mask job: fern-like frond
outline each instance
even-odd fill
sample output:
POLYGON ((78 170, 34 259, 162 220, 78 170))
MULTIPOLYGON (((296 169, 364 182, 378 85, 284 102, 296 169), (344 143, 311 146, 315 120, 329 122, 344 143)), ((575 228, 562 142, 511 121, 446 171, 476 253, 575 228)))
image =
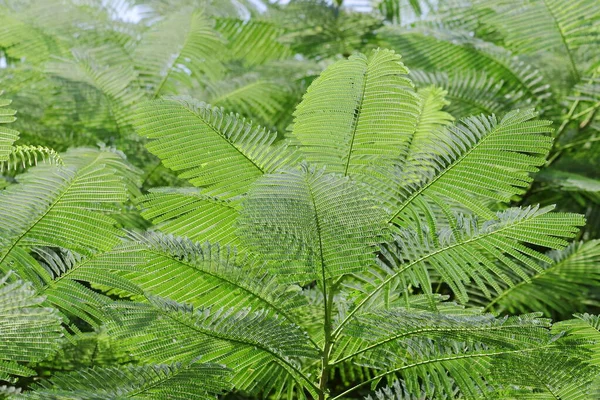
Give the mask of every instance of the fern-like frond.
POLYGON ((508 202, 516 195, 524 193, 532 179, 528 174, 537 171, 537 167, 543 164, 545 157, 552 145, 552 138, 543 135, 551 131, 549 121, 532 120, 536 115, 532 110, 511 112, 499 121, 494 116, 486 117, 482 116, 468 118, 442 132, 433 135, 428 151, 413 156, 414 162, 404 168, 400 174, 402 185, 400 191, 402 200, 392 215, 401 225, 420 213, 432 216, 431 207, 439 207, 449 220, 453 219, 448 205, 466 209, 489 220, 494 217, 485 201, 508 202))
POLYGON ((143 94, 137 87, 137 74, 129 60, 123 58, 122 50, 109 45, 93 49, 73 49, 71 58, 57 59, 46 64, 46 73, 56 79, 61 79, 61 91, 68 95, 70 101, 57 108, 56 112, 66 114, 72 118, 85 121, 85 129, 107 130, 122 135, 130 132, 130 120, 134 104, 141 100, 143 94))
POLYGON ((179 236, 184 236, 196 242, 205 242, 218 243, 223 246, 229 245, 238 247, 239 241, 235 233, 235 223, 239 214, 239 202, 203 195, 197 188, 156 188, 149 191, 151 193, 135 200, 141 209, 141 216, 154 224, 155 228, 163 232, 179 236))
POLYGON ((408 390, 404 382, 400 380, 395 380, 392 384, 384 387, 365 397, 365 400, 422 400, 427 399, 427 393, 433 393, 436 399, 437 400, 444 400, 460 398, 457 390, 449 396, 444 393, 436 393, 436 389, 431 389, 427 390, 423 389, 416 392, 408 390))
POLYGON ((372 361, 371 365, 381 371, 378 375, 334 398, 338 399, 368 383, 374 384, 386 377, 401 376, 409 393, 418 393, 424 391, 428 398, 456 398, 456 389, 460 390, 458 398, 477 399, 481 398, 504 399, 538 399, 549 400, 559 398, 578 400, 588 399, 593 389, 592 383, 596 370, 586 365, 581 359, 572 356, 554 340, 547 330, 539 330, 538 343, 523 347, 481 345, 476 342, 444 340, 435 341, 415 339, 407 342, 403 350, 397 349, 385 352, 372 361), (431 382, 431 385, 423 385, 422 382, 431 382), (577 369, 581 369, 577 378, 572 378, 578 374, 577 369), (520 373, 514 374, 517 367, 520 373))
POLYGON ((511 0, 493 1, 491 6, 495 12, 489 15, 489 19, 494 26, 499 28, 504 36, 504 45, 520 54, 531 54, 551 52, 559 56, 567 65, 575 81, 579 81, 579 70, 577 48, 597 45, 598 37, 598 26, 600 22, 600 4, 594 0, 571 0, 566 7, 564 2, 560 0, 533 0, 524 2, 516 8, 511 0))
POLYGON ((141 106, 136 118, 136 127, 139 134, 150 139, 147 148, 161 159, 165 166, 179 173, 180 178, 189 180, 193 185, 204 188, 203 194, 211 196, 219 196, 226 199, 238 196, 245 193, 251 183, 264 174, 275 170, 283 164, 290 162, 291 154, 284 146, 273 146, 277 134, 251 124, 244 119, 232 114, 227 114, 221 109, 187 98, 169 98, 146 103, 141 106))
POLYGON ((59 350, 51 357, 37 364, 37 368, 64 373, 91 368, 98 368, 111 367, 117 365, 125 365, 134 362, 135 358, 120 349, 115 340, 107 334, 105 328, 101 327, 89 332, 79 332, 75 335, 67 336, 69 341, 65 341, 59 350))
POLYGON ((324 71, 312 84, 294 113, 295 117, 292 136, 298 143, 308 162, 327 167, 330 171, 358 178, 371 175, 375 164, 381 168, 390 167, 404 155, 413 136, 419 115, 419 100, 407 75, 408 71, 400 61, 400 56, 389 50, 376 50, 369 56, 355 55, 346 60, 337 62, 324 71))
POLYGON ((570 338, 583 342, 591 351, 590 358, 590 363, 600 367, 600 316, 584 313, 586 314, 574 314, 575 318, 557 323, 554 325, 554 329, 558 332, 563 331, 567 332, 570 338))
MULTIPOLYGON (((0 162, 5 162, 9 160, 9 156, 13 151, 13 144, 19 137, 19 132, 1 125, 0 126, 0 162)), ((5 107, 11 104, 11 100, 0 98, 0 124, 5 124, 13 122, 16 120, 15 113, 16 115, 16 110, 5 107)), ((0 90, 0 96, 2 93, 0 90)))
POLYGON ((58 350, 63 339, 63 334, 60 316, 56 309, 43 306, 44 297, 38 296, 31 284, 12 278, 10 273, 0 278, 0 381, 11 381, 11 375, 26 376, 32 376, 37 373, 20 363, 27 363, 38 362, 50 356, 58 350))
POLYGON ((128 199, 126 175, 131 175, 130 168, 119 154, 91 149, 75 149, 62 156, 66 167, 38 166, 17 178, 19 184, 10 186, 0 196, 0 210, 4 243, 1 259, 4 265, 11 256, 11 251, 18 247, 43 246, 57 246, 88 254, 98 250, 108 250, 118 243, 118 233, 112 220, 98 211, 108 210, 111 205, 124 202, 128 199), (99 189, 103 195, 96 195, 99 189))
POLYGON ((469 71, 452 75, 442 72, 427 72, 420 70, 412 70, 410 77, 418 86, 433 85, 440 87, 446 90, 445 96, 450 102, 444 109, 457 118, 461 118, 481 114, 488 114, 502 115, 519 106, 519 102, 514 103, 511 99, 518 97, 510 95, 508 99, 500 92, 504 83, 488 76, 482 72, 469 71))
POLYGON ((525 245, 531 245, 559 249, 567 246, 566 238, 572 238, 584 222, 583 216, 573 214, 549 213, 550 209, 526 208, 512 208, 496 214, 496 219, 480 224, 473 220, 461 220, 461 231, 446 229, 433 241, 428 235, 404 229, 394 243, 382 248, 382 261, 384 265, 380 274, 371 274, 359 284, 354 285, 353 289, 362 292, 336 329, 337 334, 358 312, 364 312, 373 307, 381 307, 381 296, 397 296, 402 294, 387 291, 400 281, 404 286, 402 292, 408 283, 418 286, 427 294, 432 294, 431 275, 448 284, 456 297, 462 302, 466 302, 471 284, 491 299, 491 288, 496 292, 502 285, 513 286, 519 283, 516 279, 527 280, 532 271, 542 272, 542 268, 535 260, 551 263, 553 259, 525 245))
POLYGON ((194 243, 186 238, 179 238, 150 232, 142 235, 131 233, 131 239, 102 257, 98 262, 103 264, 106 268, 127 263, 131 266, 130 270, 121 274, 142 289, 145 293, 170 299, 197 307, 221 307, 229 309, 241 310, 245 308, 260 309, 271 315, 275 315, 294 323, 299 323, 298 311, 307 305, 306 299, 302 296, 300 287, 293 285, 281 285, 267 270, 246 257, 237 255, 233 249, 216 245, 194 243))
POLYGON ((317 388, 307 376, 301 371, 299 361, 304 358, 316 357, 317 352, 300 329, 282 319, 269 316, 266 312, 246 309, 238 312, 224 309, 214 310, 195 308, 159 298, 151 298, 151 303, 141 304, 129 302, 116 305, 121 320, 110 325, 110 331, 119 339, 119 343, 132 351, 142 360, 149 362, 188 362, 201 355, 204 362, 216 362, 224 364, 233 370, 233 384, 240 390, 268 392, 281 390, 282 380, 293 379, 315 396, 317 388))
POLYGON ((223 66, 218 55, 222 53, 225 42, 215 30, 212 21, 200 11, 196 11, 186 6, 152 26, 144 35, 133 54, 144 90, 149 93, 150 98, 155 98, 164 94, 175 94, 181 92, 180 85, 184 88, 193 87, 207 78, 215 79, 223 73, 223 66))
POLYGON ((244 65, 249 67, 263 64, 269 61, 282 59, 286 58, 292 54, 288 46, 280 42, 279 38, 283 35, 284 29, 278 27, 268 21, 263 21, 255 19, 245 21, 238 19, 218 19, 215 29, 221 33, 227 40, 227 46, 230 54, 226 56, 234 60, 240 60, 244 65))
POLYGON ((502 94, 511 96, 510 101, 519 101, 536 107, 550 96, 549 88, 538 70, 513 55, 505 49, 488 42, 473 37, 469 34, 464 32, 452 32, 445 29, 430 29, 420 28, 408 31, 398 28, 386 28, 380 34, 385 43, 402 54, 405 62, 409 67, 421 69, 430 72, 444 72, 453 76, 459 74, 473 73, 485 71, 489 78, 504 82, 502 94))
POLYGON ((417 92, 420 102, 417 123, 414 131, 410 138, 402 160, 399 165, 403 165, 410 164, 416 161, 414 157, 430 149, 430 141, 435 137, 435 133, 452 124, 454 120, 453 116, 443 110, 449 103, 446 99, 447 92, 439 87, 429 86, 428 87, 420 88, 417 92))
POLYGON ((64 164, 60 155, 52 149, 42 146, 19 145, 13 147, 8 159, 4 162, 0 162, 0 172, 7 170, 13 170, 24 169, 29 166, 36 165, 41 161, 42 163, 54 165, 62 165, 64 164))
MULTIPOLYGON (((500 282, 501 292, 493 293, 491 302, 483 298, 477 299, 475 292, 470 296, 480 303, 496 313, 506 312, 543 311, 549 315, 553 312, 557 312, 562 315, 568 315, 570 311, 579 309, 587 297, 591 287, 597 285, 600 281, 600 241, 594 240, 588 242, 579 242, 573 243, 563 250, 552 251, 547 254, 551 262, 540 262, 541 269, 536 271, 526 279, 513 286, 506 286, 500 282)), ((519 280, 515 275, 514 281, 519 280)))
POLYGON ((263 76, 252 73, 234 78, 229 78, 216 82, 209 83, 207 90, 209 97, 208 102, 214 106, 221 107, 228 110, 233 110, 250 119, 263 125, 273 124, 282 113, 287 113, 291 95, 290 84, 283 79, 274 79, 269 76, 263 76))
POLYGON ((227 390, 231 389, 229 378, 230 371, 220 364, 193 362, 186 365, 182 363, 151 365, 112 367, 83 369, 67 374, 60 374, 53 376, 51 380, 43 382, 35 386, 32 391, 15 397, 15 399, 30 399, 34 400, 55 399, 70 399, 89 400, 112 399, 143 399, 210 400, 227 390))
POLYGON ((346 274, 364 270, 374 259, 374 245, 383 240, 385 213, 376 199, 369 196, 365 188, 347 178, 334 174, 325 174, 324 170, 315 170, 304 165, 300 169, 288 170, 279 173, 266 175, 254 184, 244 202, 238 223, 240 236, 246 244, 262 257, 273 262, 274 272, 289 281, 316 280, 320 282, 346 274))
POLYGON ((46 28, 37 23, 34 13, 22 12, 16 12, 3 4, 0 7, 0 46, 9 58, 15 60, 26 60, 34 65, 42 65, 53 54, 60 54, 65 49, 60 39, 46 28))
POLYGON ((585 400, 597 398, 599 393, 597 385, 598 375, 600 371, 597 367, 589 364, 588 359, 580 343, 573 345, 566 345, 561 343, 562 339, 554 345, 539 352, 533 352, 512 362, 508 358, 496 360, 492 365, 495 376, 494 381, 498 383, 501 388, 492 391, 489 397, 498 399, 553 400, 557 399, 576 400, 585 400), (514 372, 518 369, 519 373, 514 372))
POLYGON ((120 242, 121 231, 116 227, 116 221, 107 214, 128 199, 129 188, 134 185, 135 171, 119 153, 82 148, 71 150, 62 156, 65 166, 54 166, 40 165, 17 177, 19 183, 10 186, 0 193, 0 227, 2 234, 0 257, 0 269, 4 271, 14 270, 23 278, 31 282, 38 293, 44 293, 49 303, 66 313, 77 316, 91 323, 102 320, 102 310, 100 305, 106 303, 103 297, 77 281, 114 285, 136 291, 130 284, 122 283, 92 266, 82 267, 96 254, 111 249, 120 242), (68 249, 64 252, 47 251, 43 247, 68 249))
MULTIPOLYGON (((88 258, 64 249, 58 250, 41 247, 32 250, 36 258, 51 277, 52 281, 39 290, 47 295, 49 300, 65 309, 69 308, 62 304, 68 304, 70 295, 65 295, 69 290, 61 285, 74 284, 70 281, 88 282, 91 286, 101 286, 108 287, 114 290, 120 290, 130 295, 143 293, 140 289, 130 281, 122 278, 113 272, 118 271, 125 271, 130 272, 135 270, 135 259, 123 259, 119 260, 113 259, 110 265, 104 261, 108 254, 112 254, 112 249, 110 253, 100 253, 88 258), (58 303, 60 298, 65 303, 58 303)), ((82 309, 87 307, 91 301, 81 303, 82 309)), ((100 318, 102 310, 95 310, 94 314, 100 318)), ((90 291, 90 297, 94 297, 95 293, 90 291)))
POLYGON ((496 347, 513 348, 525 348, 542 344, 548 340, 547 331, 550 326, 549 320, 540 319, 538 314, 534 314, 496 319, 490 315, 451 315, 419 311, 407 309, 394 309, 385 311, 378 311, 358 317, 348 325, 345 333, 350 339, 347 345, 337 357, 336 363, 357 357, 378 359, 378 353, 385 351, 396 351, 405 346, 404 342, 416 338, 428 338, 433 340, 448 339, 459 341, 471 341, 496 347))

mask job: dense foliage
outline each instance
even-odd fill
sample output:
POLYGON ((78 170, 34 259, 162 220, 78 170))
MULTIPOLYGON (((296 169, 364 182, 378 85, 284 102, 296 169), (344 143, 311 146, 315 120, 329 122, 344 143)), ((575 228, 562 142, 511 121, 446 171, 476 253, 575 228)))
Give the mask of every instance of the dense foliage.
POLYGON ((0 248, 0 399, 200 399, 221 398, 326 399, 600 399, 600 393, 600 261, 600 3, 596 0, 365 0, 373 8, 367 13, 344 7, 343 1, 291 0, 288 5, 236 0, 0 0, 0 248))

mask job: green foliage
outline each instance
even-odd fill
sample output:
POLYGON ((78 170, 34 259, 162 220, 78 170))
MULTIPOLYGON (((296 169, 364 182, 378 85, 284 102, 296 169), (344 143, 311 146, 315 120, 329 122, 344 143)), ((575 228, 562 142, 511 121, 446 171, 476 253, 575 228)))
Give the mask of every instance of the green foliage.
POLYGON ((62 337, 61 324, 61 319, 56 309, 42 306, 44 298, 37 296, 31 285, 20 280, 16 280, 10 275, 4 275, 0 280, 0 332, 2 336, 0 366, 0 379, 11 381, 11 375, 24 376, 35 376, 35 371, 18 363, 33 363, 44 359, 56 352, 61 344, 62 337))
POLYGON ((65 399, 74 398, 90 400, 95 399, 117 398, 154 399, 166 398, 177 399, 212 399, 215 395, 231 387, 226 380, 228 372, 223 366, 211 364, 192 363, 188 366, 183 366, 179 364, 169 365, 114 367, 110 368, 81 370, 70 374, 63 374, 55 376, 49 383, 39 385, 35 392, 14 397, 18 399, 65 399), (185 393, 180 389, 186 387, 185 393))
POLYGON ((223 398, 320 399, 591 399, 600 396, 599 272, 600 238, 600 83, 600 7, 595 0, 560 1, 408 0, 366 1, 371 13, 356 13, 344 1, 292 0, 287 4, 208 0, 146 1, 0 1, 0 121, 0 379, 0 399, 200 399, 223 398), (140 21, 121 19, 132 11, 140 21))

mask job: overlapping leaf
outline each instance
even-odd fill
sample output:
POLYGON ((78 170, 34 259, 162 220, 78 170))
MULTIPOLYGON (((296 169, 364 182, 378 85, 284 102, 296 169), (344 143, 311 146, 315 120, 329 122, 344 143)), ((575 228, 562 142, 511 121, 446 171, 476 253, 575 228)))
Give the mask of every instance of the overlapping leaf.
POLYGON ((245 243, 264 258, 274 263, 274 272, 291 281, 316 280, 320 282, 346 274, 363 270, 374 261, 374 246, 385 238, 385 212, 365 188, 345 177, 326 173, 322 170, 315 170, 303 165, 301 169, 290 170, 265 176, 252 187, 244 204, 239 220, 239 234, 245 243))
POLYGON ((0 277, 0 380, 11 381, 11 375, 28 376, 33 376, 37 373, 21 364, 27 362, 38 362, 48 357, 58 350, 63 339, 62 320, 56 309, 43 306, 44 298, 37 295, 31 284, 12 278, 10 274, 0 277))

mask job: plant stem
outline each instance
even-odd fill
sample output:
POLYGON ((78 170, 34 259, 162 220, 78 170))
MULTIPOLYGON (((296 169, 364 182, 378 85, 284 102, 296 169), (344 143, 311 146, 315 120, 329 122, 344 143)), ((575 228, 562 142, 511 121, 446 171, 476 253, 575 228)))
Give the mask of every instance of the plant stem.
MULTIPOLYGON (((337 290, 344 278, 344 274, 331 284, 328 296, 325 300, 324 306, 325 312, 325 320, 324 331, 325 341, 323 350, 322 367, 319 385, 320 391, 319 396, 319 400, 324 400, 329 397, 327 386, 329 375, 331 368, 335 363, 331 363, 331 355, 335 342, 332 327, 332 313, 334 296, 337 290)), ((327 293, 326 288, 327 281, 324 281, 324 293, 327 293)))
POLYGON ((327 391, 327 385, 330 369, 330 359, 331 351, 333 346, 332 335, 331 312, 333 304, 334 291, 335 289, 333 286, 328 294, 326 289, 327 281, 323 280, 324 309, 325 314, 324 323, 324 332, 325 340, 322 358, 322 367, 319 385, 320 390, 319 395, 319 400, 325 400, 327 391))

